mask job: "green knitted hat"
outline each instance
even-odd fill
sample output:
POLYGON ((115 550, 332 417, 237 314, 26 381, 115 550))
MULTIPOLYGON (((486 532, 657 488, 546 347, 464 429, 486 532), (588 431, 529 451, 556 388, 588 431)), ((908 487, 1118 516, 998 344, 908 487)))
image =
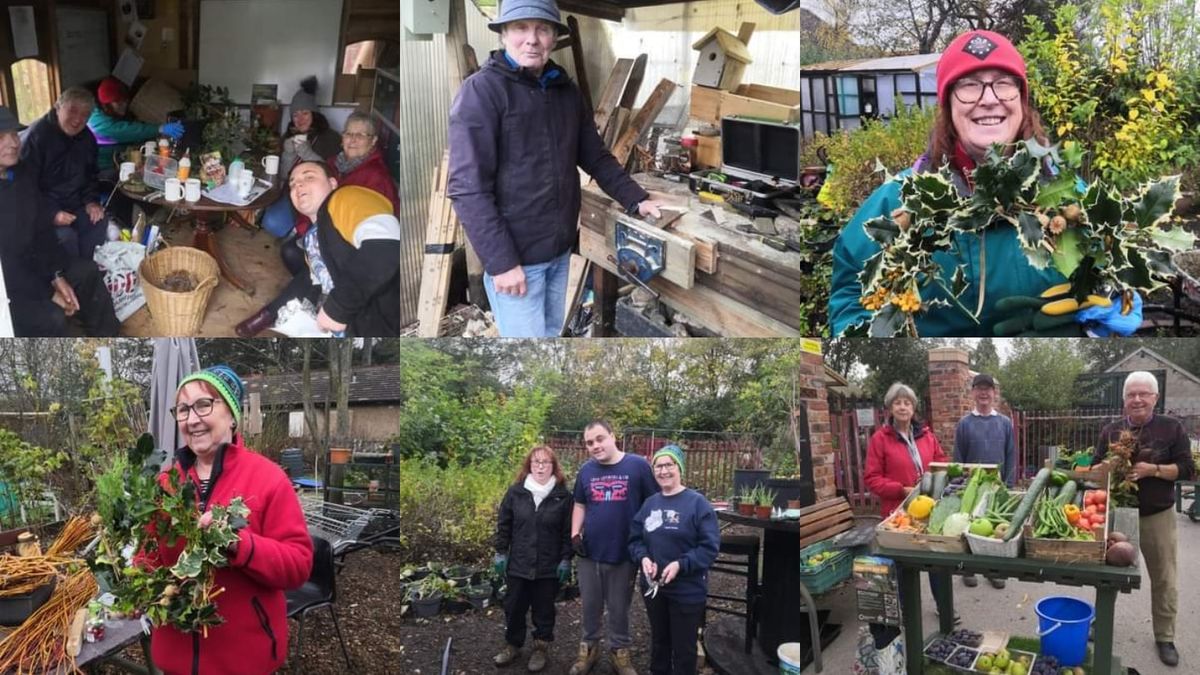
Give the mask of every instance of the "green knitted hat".
POLYGON ((212 386, 219 394, 231 410, 235 421, 240 423, 242 412, 242 399, 245 390, 242 381, 230 367, 220 364, 189 374, 180 382, 177 393, 187 384, 194 381, 202 381, 212 386))
POLYGON ((681 476, 685 470, 684 451, 676 445, 672 444, 664 446, 655 452, 651 460, 652 465, 656 462, 659 457, 666 456, 672 458, 679 468, 681 476))

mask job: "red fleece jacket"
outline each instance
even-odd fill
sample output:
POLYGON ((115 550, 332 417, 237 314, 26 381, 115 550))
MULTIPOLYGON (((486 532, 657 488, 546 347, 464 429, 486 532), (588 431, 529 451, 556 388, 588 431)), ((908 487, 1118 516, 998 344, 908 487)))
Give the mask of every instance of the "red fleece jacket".
MULTIPOLYGON (((313 555, 311 542, 300 504, 285 473, 278 465, 244 447, 241 437, 236 435, 233 442, 217 452, 207 506, 226 505, 239 495, 250 510, 247 527, 240 531, 236 553, 228 566, 215 572, 215 586, 226 590, 214 600, 225 622, 208 630, 206 637, 199 633, 184 633, 170 626, 157 627, 152 634, 152 660, 165 674, 225 674, 252 675, 275 672, 284 664, 289 649, 285 590, 300 587, 310 576, 313 555)), ((159 538, 160 552, 143 557, 145 566, 173 565, 182 551, 183 540, 168 548, 164 538, 159 538)), ((186 447, 179 452, 175 468, 200 487, 194 464, 195 455, 186 447)), ((159 477, 166 484, 166 472, 159 477)))
MULTIPOLYGON (((918 480, 918 475, 905 443, 889 423, 881 426, 872 436, 868 445, 864 481, 868 489, 881 499, 881 513, 885 517, 894 511, 905 499, 905 488, 915 486, 918 480)), ((936 437, 928 427, 914 425, 915 436, 914 441, 921 459, 923 469, 927 470, 931 462, 944 462, 949 461, 936 437)))

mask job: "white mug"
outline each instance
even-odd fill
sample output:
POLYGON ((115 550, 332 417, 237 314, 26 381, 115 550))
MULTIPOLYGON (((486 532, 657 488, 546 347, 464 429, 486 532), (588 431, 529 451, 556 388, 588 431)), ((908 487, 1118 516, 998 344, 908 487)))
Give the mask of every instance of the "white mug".
POLYGON ((182 183, 176 178, 167 178, 164 183, 164 197, 166 201, 173 202, 179 201, 183 198, 182 183))
POLYGON ((278 173, 280 159, 278 155, 266 155, 261 161, 263 167, 264 167, 266 175, 273 176, 278 173))
POLYGON ((129 180, 136 170, 136 166, 134 162, 129 161, 120 163, 119 174, 119 182, 123 183, 129 180))
POLYGON ((250 195, 255 183, 254 175, 252 171, 244 169, 239 176, 238 189, 238 196, 244 199, 250 195))
POLYGON ((150 141, 146 141, 142 148, 143 155, 147 158, 156 154, 156 150, 157 146, 155 141, 151 140, 150 141))
POLYGON ((201 197, 201 183, 199 179, 193 178, 188 178, 185 183, 185 200, 189 202, 197 202, 201 197))

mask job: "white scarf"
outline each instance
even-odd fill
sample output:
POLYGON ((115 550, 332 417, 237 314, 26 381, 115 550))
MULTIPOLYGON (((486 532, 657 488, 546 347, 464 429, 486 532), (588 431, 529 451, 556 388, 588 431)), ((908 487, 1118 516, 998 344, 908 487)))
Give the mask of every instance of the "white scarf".
POLYGON ((530 473, 524 481, 524 487, 531 492, 535 505, 535 512, 540 504, 549 493, 556 485, 556 480, 555 476, 551 475, 547 483, 543 485, 539 484, 530 473))

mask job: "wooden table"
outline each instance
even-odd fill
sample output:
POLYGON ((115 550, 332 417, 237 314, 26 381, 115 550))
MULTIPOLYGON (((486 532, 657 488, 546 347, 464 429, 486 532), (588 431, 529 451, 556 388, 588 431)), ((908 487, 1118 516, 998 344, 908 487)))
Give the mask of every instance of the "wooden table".
MULTIPOLYGON (((790 251, 779 251, 762 242, 761 237, 735 230, 735 224, 751 222, 740 214, 724 209, 725 224, 721 226, 701 215, 713 206, 701 203, 685 184, 643 174, 636 174, 634 180, 672 207, 684 207, 688 210, 667 229, 667 270, 647 283, 662 302, 719 335, 745 337, 799 336, 802 274, 800 254, 790 251), (674 251, 687 247, 694 250, 694 270, 671 270, 676 258, 674 251)), ((580 253, 594 264, 594 283, 601 334, 607 334, 612 328, 617 284, 614 235, 617 217, 625 211, 592 182, 583 187, 580 220, 580 253)))
MULTIPOLYGON (((717 510, 718 519, 722 521, 763 530, 762 569, 760 580, 760 600, 758 608, 758 629, 756 637, 763 655, 772 663, 777 663, 777 647, 784 642, 798 642, 810 646, 812 641, 808 615, 805 611, 799 574, 800 566, 800 522, 795 520, 771 520, 744 516, 730 510, 717 510)), ((821 612, 822 618, 818 625, 822 651, 837 637, 841 628, 840 624, 826 623, 823 619, 829 612, 821 612)))
POLYGON ((201 199, 196 202, 179 201, 169 202, 160 197, 150 201, 145 198, 160 192, 151 188, 143 193, 131 191, 123 183, 120 188, 121 192, 131 199, 144 203, 170 207, 171 211, 168 215, 166 221, 171 219, 177 211, 184 211, 191 214, 194 224, 194 232, 192 246, 208 253, 217 261, 221 274, 234 286, 252 296, 255 294, 255 288, 232 272, 217 245, 215 232, 212 227, 212 221, 224 214, 234 221, 239 226, 249 230, 255 230, 254 225, 246 220, 239 211, 266 209, 277 200, 282 192, 281 183, 276 176, 269 189, 253 201, 245 205, 236 205, 219 202, 202 195, 201 199))
MULTIPOLYGON (((150 636, 143 633, 139 619, 108 619, 105 623, 105 638, 101 641, 92 643, 84 642, 76 659, 76 665, 81 669, 89 669, 102 664, 112 665, 125 672, 146 675, 156 671, 149 669, 144 665, 135 663, 119 656, 124 649, 136 643, 140 643, 146 664, 152 664, 150 648, 150 636)), ((4 638, 8 629, 0 628, 0 641, 4 638)))
MULTIPOLYGON (((1140 587, 1141 569, 1139 565, 1122 568, 1098 564, 1060 563, 1024 558, 1003 558, 962 553, 939 553, 878 547, 877 555, 895 560, 899 576, 901 609, 906 648, 907 674, 918 675, 923 672, 924 662, 923 650, 917 645, 924 645, 925 638, 922 625, 920 571, 942 573, 941 581, 935 584, 934 593, 942 593, 953 609, 953 592, 952 575, 982 574, 990 578, 1012 578, 1040 583, 1048 582, 1074 586, 1091 586, 1096 588, 1092 673, 1099 675, 1116 675, 1125 673, 1119 659, 1112 654, 1115 601, 1118 592, 1127 593, 1140 587)), ((1134 547, 1138 548, 1139 523, 1137 509, 1119 508, 1114 511, 1113 529, 1126 534, 1134 547)), ((939 628, 942 635, 953 632, 953 610, 939 615, 939 628)))

